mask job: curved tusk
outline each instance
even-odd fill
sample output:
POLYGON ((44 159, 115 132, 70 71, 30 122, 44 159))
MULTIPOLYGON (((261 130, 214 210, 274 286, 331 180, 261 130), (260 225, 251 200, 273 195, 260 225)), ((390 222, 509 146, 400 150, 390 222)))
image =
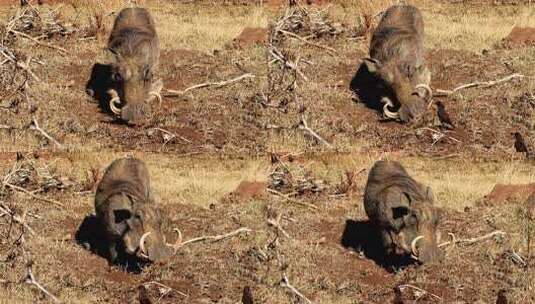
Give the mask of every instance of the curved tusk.
POLYGON ((176 252, 182 245, 183 238, 182 235, 181 231, 179 229, 175 228, 174 231, 177 232, 178 236, 177 241, 176 240, 175 244, 166 243, 167 246, 172 247, 175 251, 176 252))
POLYGON ((151 234, 151 232, 146 232, 146 233, 142 235, 139 242, 140 254, 142 257, 148 259, 149 257, 147 254, 146 247, 145 249, 144 243, 147 236, 151 234))
POLYGON ((384 114, 389 118, 395 119, 399 119, 399 113, 397 112, 393 112, 388 109, 388 105, 389 106, 393 107, 394 105, 392 101, 388 98, 386 97, 384 97, 380 100, 384 103, 383 110, 384 114))
POLYGON ((413 241, 411 243, 411 248, 412 254, 411 254, 413 258, 418 259, 419 252, 418 251, 416 247, 418 241, 424 238, 425 237, 420 235, 413 239, 413 241))
POLYGON ((161 105, 161 104, 163 100, 163 99, 160 93, 156 91, 151 91, 147 94, 149 94, 149 96, 154 96, 158 101, 159 105, 161 105))
POLYGON ((115 106, 116 104, 118 105, 120 104, 120 100, 119 96, 115 96, 109 101, 109 105, 112 112, 117 115, 121 115, 121 109, 115 106))
POLYGON ((433 94, 431 87, 428 85, 423 83, 415 86, 415 90, 422 88, 423 89, 427 92, 427 97, 426 99, 428 100, 432 98, 433 94))

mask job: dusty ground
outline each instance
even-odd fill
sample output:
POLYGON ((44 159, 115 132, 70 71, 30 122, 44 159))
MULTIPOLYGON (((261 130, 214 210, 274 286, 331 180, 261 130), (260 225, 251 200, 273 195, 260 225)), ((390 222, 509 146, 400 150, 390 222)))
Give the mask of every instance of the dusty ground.
MULTIPOLYGON (((151 10, 156 20, 163 50, 159 74, 168 90, 180 90, 205 82, 220 82, 251 72, 256 76, 228 86, 197 89, 178 97, 165 97, 161 106, 155 105, 149 123, 131 128, 117 121, 84 92, 94 63, 106 61, 103 51, 114 15, 127 1, 89 2, 85 1, 47 1, 37 8, 42 16, 53 14, 66 30, 41 38, 41 44, 0 30, 0 37, 22 63, 31 55, 28 66, 38 79, 2 60, 0 82, 0 205, 14 214, 0 213, 0 303, 50 302, 51 298, 25 280, 30 267, 37 281, 52 294, 67 303, 140 303, 145 294, 154 303, 239 303, 244 285, 251 287, 256 303, 305 303, 281 284, 282 276, 314 303, 495 303, 498 292, 503 291, 512 304, 535 302, 532 245, 534 224, 525 211, 524 201, 534 187, 533 162, 514 150, 512 132, 521 132, 529 145, 535 144, 535 83, 532 77, 517 78, 494 86, 470 88, 440 99, 454 120, 456 130, 441 130, 436 124, 434 106, 420 123, 408 126, 382 120, 379 114, 356 101, 349 87, 361 58, 366 56, 369 33, 376 21, 369 18, 394 1, 315 1, 304 9, 314 17, 320 16, 327 33, 304 26, 294 32, 312 43, 290 38, 275 42, 289 58, 302 60, 298 66, 305 77, 271 63, 266 50, 270 25, 287 10, 279 1, 180 1, 138 1, 151 10), (104 258, 79 245, 80 229, 93 212, 93 190, 103 170, 113 159, 131 154, 147 162, 154 185, 162 199, 169 239, 174 239, 173 228, 179 228, 186 239, 226 233, 246 226, 253 231, 218 242, 203 242, 186 245, 168 263, 145 266, 140 273, 109 265, 104 258), (445 241, 451 232, 458 239, 466 239, 501 230, 507 234, 475 243, 444 247, 444 261, 430 265, 384 265, 377 256, 374 232, 368 225, 361 201, 367 173, 374 161, 385 158, 400 160, 417 179, 432 186, 444 216, 440 228, 445 241), (298 127, 303 115, 310 127, 329 143, 323 143, 298 127), (267 221, 281 214, 286 236, 267 221), (63 147, 59 146, 31 127, 32 119, 63 147), (267 191, 268 187, 289 194, 289 200, 267 191), (5 183, 20 187, 16 192, 5 183)), ((524 32, 507 37, 513 28, 535 27, 535 8, 527 1, 417 1, 426 21, 428 61, 433 74, 432 89, 451 89, 470 82, 496 80, 514 74, 535 75, 535 48, 524 32)), ((0 20, 6 25, 18 9, 18 1, 0 1, 0 20)), ((31 27, 26 34, 38 38, 45 30, 31 27)))

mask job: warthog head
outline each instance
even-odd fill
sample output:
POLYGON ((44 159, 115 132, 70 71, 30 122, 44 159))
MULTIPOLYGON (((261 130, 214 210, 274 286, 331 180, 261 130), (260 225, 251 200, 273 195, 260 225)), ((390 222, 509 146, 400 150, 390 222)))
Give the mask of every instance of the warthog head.
MULTIPOLYGON (((428 186, 426 197, 415 197, 408 193, 398 193, 396 201, 402 199, 391 207, 391 222, 389 226, 383 233, 383 242, 386 249, 391 253, 400 254, 411 254, 412 257, 424 263, 439 259, 439 251, 437 245, 440 237, 437 228, 440 216, 436 208, 432 205, 433 197, 430 189, 428 186)), ((388 194, 391 196, 396 194, 388 194)))
POLYGON ((160 261, 174 254, 172 245, 166 243, 165 237, 162 232, 162 218, 159 209, 146 203, 136 203, 134 198, 124 193, 120 193, 111 196, 108 200, 109 204, 109 218, 105 221, 113 227, 107 227, 114 230, 114 234, 120 236, 126 253, 140 257, 152 261, 160 261))
POLYGON ((378 60, 370 58, 364 58, 363 61, 369 73, 375 77, 379 82, 380 89, 384 92, 384 96, 380 101, 384 103, 383 108, 384 115, 390 118, 398 119, 404 122, 408 122, 422 115, 427 110, 427 103, 432 96, 432 92, 429 86, 426 84, 430 82, 431 75, 430 72, 424 65, 417 68, 412 68, 408 65, 391 62, 384 64, 378 60))
POLYGON ((119 116, 124 120, 128 122, 137 122, 147 117, 150 111, 149 106, 149 100, 152 96, 153 88, 152 89, 153 79, 153 67, 143 55, 144 51, 138 50, 141 54, 130 57, 124 57, 121 54, 110 49, 115 58, 112 67, 112 79, 117 90, 118 96, 112 96, 110 103, 110 108, 112 112, 119 116), (125 104, 122 108, 118 107, 119 103, 125 104))

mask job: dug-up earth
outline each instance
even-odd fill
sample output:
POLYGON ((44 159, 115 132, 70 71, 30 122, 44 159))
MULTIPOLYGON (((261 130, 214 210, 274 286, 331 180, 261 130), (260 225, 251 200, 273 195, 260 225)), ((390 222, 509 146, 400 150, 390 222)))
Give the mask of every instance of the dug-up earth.
POLYGON ((103 51, 115 14, 132 1, 45 1, 21 8, 18 1, 0 1, 0 303, 241 303, 244 286, 249 286, 256 303, 497 303, 535 302, 534 211, 524 203, 535 187, 532 153, 515 153, 513 132, 521 132, 529 149, 535 149, 535 36, 535 9, 530 1, 406 1, 421 8, 426 24, 427 60, 433 75, 432 88, 437 92, 454 89, 465 84, 476 84, 435 99, 443 102, 456 127, 452 130, 440 128, 433 103, 422 120, 409 125, 383 120, 380 114, 359 102, 349 86, 362 57, 367 56, 370 34, 377 22, 378 13, 396 1, 301 1, 298 7, 289 8, 284 1, 136 1, 154 14, 162 48, 159 75, 165 83, 163 103, 153 105, 149 122, 132 127, 118 121, 85 92, 94 64, 107 62, 103 51), (79 242, 92 222, 94 191, 104 169, 114 158, 136 156, 148 164, 154 188, 161 198, 167 237, 173 242, 178 228, 186 239, 227 234, 241 228, 243 232, 220 239, 208 238, 182 246, 169 261, 132 270, 128 265, 114 266, 79 242), (369 227, 361 200, 369 168, 378 159, 399 160, 416 179, 432 187, 442 214, 441 224, 443 260, 433 264, 397 263, 381 260, 375 231, 369 227), (281 64, 274 52, 289 60, 294 69, 281 64), (185 89, 207 83, 203 88, 185 89))

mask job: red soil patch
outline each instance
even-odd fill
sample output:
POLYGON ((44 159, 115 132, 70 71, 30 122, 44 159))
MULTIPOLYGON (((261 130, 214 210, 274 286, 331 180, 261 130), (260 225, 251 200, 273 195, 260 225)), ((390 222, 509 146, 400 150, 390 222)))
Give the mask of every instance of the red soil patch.
POLYGON ((535 28, 531 27, 517 27, 515 26, 512 30, 510 34, 503 41, 510 46, 514 46, 531 45, 535 44, 535 28))
POLYGON ((530 184, 518 185, 509 185, 499 184, 495 185, 492 191, 487 195, 486 195, 482 201, 477 204, 481 205, 488 206, 493 206, 503 204, 510 202, 524 202, 528 197, 531 193, 535 192, 535 182, 530 184))
POLYGON ((260 196, 261 195, 266 192, 267 187, 267 183, 265 182, 256 182, 242 181, 238 186, 232 193, 234 195, 242 199, 249 199, 260 196))
POLYGON ((241 32, 239 36, 234 39, 229 46, 237 48, 244 48, 249 46, 258 45, 262 45, 266 43, 268 38, 268 30, 264 28, 255 28, 247 27, 241 32))

